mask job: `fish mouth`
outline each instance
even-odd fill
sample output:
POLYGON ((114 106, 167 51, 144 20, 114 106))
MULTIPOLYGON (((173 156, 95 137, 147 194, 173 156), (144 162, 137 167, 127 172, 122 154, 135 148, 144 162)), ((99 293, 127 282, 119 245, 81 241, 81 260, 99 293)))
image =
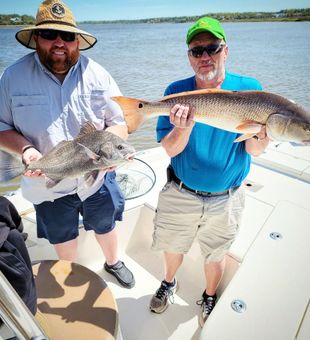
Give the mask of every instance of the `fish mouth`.
POLYGON ((307 145, 310 145, 310 139, 306 140, 304 140, 301 142, 307 145))
POLYGON ((129 161, 132 161, 137 153, 138 152, 133 152, 135 153, 130 153, 126 155, 125 159, 129 161))

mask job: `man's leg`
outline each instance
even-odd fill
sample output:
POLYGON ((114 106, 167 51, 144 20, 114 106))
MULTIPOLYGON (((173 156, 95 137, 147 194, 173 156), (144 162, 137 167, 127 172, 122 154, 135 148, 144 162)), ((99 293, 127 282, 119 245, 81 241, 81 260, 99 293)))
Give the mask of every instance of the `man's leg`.
POLYGON ((115 276, 115 277, 124 287, 128 288, 132 288, 135 284, 135 280, 133 275, 131 271, 127 268, 123 262, 119 260, 118 253, 118 237, 116 227, 109 232, 104 234, 95 234, 97 241, 99 244, 105 257, 106 261, 104 265, 104 269, 111 274, 115 276))
POLYGON ((164 279, 159 287, 151 299, 149 308, 152 312, 159 313, 164 312, 170 303, 173 303, 173 295, 177 289, 176 274, 183 261, 184 256, 190 248, 196 236, 197 230, 200 224, 201 216, 203 212, 203 203, 193 195, 189 195, 181 190, 174 182, 168 182, 159 194, 157 210, 154 219, 154 228, 152 249, 156 251, 164 251, 165 274, 164 279))
POLYGON ((66 260, 74 262, 76 262, 77 258, 77 251, 78 243, 77 238, 63 243, 54 244, 54 247, 59 259, 62 260, 66 260))
POLYGON ((114 229, 109 232, 105 234, 95 234, 97 241, 99 244, 105 257, 106 261, 109 266, 111 266, 117 263, 119 259, 118 258, 118 237, 117 232, 115 227, 114 229))
POLYGON ((164 252, 165 270, 165 280, 166 282, 171 283, 174 281, 175 276, 178 269, 181 265, 182 264, 184 255, 182 254, 170 253, 164 252))
POLYGON ((124 262, 120 261, 118 255, 118 237, 116 228, 113 228, 112 230, 104 234, 99 234, 95 233, 95 236, 99 245, 100 245, 106 261, 104 265, 104 269, 115 277, 121 285, 127 288, 132 288, 135 284, 135 280, 132 272, 125 266, 124 262))
POLYGON ((135 284, 135 280, 133 274, 118 257, 118 236, 115 227, 115 222, 122 219, 122 215, 124 208, 124 197, 115 179, 115 172, 110 172, 105 175, 105 180, 101 188, 95 193, 84 201, 81 211, 83 218, 84 226, 86 230, 93 230, 95 233, 95 237, 101 248, 106 260, 104 264, 104 269, 115 277, 121 285, 127 288, 132 288, 135 284))
POLYGON ((204 268, 206 281, 206 289, 205 291, 207 295, 211 296, 215 295, 217 289, 223 275, 225 268, 225 257, 222 261, 218 262, 212 262, 205 264, 204 268))
POLYGON ((204 267, 206 282, 206 288, 202 295, 202 299, 196 302, 201 306, 201 312, 199 318, 199 323, 201 327, 202 327, 212 311, 215 306, 216 300, 217 300, 216 291, 221 280, 225 269, 225 256, 222 261, 218 262, 210 262, 205 264, 204 267))

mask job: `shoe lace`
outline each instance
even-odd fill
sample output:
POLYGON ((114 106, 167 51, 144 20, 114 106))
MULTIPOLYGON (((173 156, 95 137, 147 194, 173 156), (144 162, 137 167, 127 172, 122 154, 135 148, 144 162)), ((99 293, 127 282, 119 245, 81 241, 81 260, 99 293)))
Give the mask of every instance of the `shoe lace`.
POLYGON ((215 305, 215 299, 211 297, 206 298, 208 299, 202 299, 197 301, 196 304, 202 307, 204 313, 206 314, 210 314, 213 309, 215 305))
POLYGON ((167 297, 170 303, 174 304, 174 298, 172 289, 168 285, 163 282, 159 288, 156 292, 156 298, 163 300, 167 297))

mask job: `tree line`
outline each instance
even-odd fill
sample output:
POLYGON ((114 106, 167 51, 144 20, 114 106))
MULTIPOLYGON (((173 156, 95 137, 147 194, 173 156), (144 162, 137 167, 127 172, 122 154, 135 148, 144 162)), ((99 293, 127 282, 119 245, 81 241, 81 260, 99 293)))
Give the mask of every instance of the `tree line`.
POLYGON ((11 14, 3 15, 5 14, 0 14, 0 25, 31 25, 35 23, 35 19, 33 16, 25 15, 11 14))
MULTIPOLYGON (((246 21, 310 21, 310 8, 303 8, 301 9, 285 9, 278 12, 242 12, 228 13, 224 12, 216 13, 208 13, 198 16, 165 17, 143 19, 131 20, 108 20, 84 21, 79 23, 155 23, 182 23, 195 21, 203 16, 210 16, 222 21, 223 22, 227 21, 231 22, 246 21)), ((27 15, 9 14, 5 15, 0 13, 0 25, 31 25, 35 23, 35 17, 27 15)))

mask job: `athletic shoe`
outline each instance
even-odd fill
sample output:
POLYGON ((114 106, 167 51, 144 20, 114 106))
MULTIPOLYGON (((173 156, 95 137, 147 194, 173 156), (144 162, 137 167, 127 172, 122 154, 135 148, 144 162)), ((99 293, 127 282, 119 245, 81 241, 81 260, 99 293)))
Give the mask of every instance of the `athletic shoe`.
POLYGON ((104 268, 106 271, 114 276, 122 286, 128 288, 132 288, 135 284, 135 280, 132 272, 125 266, 124 262, 120 261, 117 262, 117 263, 111 266, 110 266, 106 263, 104 264, 104 268))
POLYGON ((199 318, 199 323, 202 328, 204 324, 215 306, 217 297, 216 294, 213 296, 209 296, 204 292, 202 296, 202 299, 196 302, 197 305, 201 306, 201 312, 199 318))
POLYGON ((173 294, 177 291, 177 282, 175 278, 173 282, 174 283, 169 283, 164 280, 161 282, 161 286, 159 288, 153 296, 150 302, 150 306, 149 307, 152 312, 156 313, 160 313, 164 312, 167 308, 169 303, 174 303, 174 298, 173 294))

